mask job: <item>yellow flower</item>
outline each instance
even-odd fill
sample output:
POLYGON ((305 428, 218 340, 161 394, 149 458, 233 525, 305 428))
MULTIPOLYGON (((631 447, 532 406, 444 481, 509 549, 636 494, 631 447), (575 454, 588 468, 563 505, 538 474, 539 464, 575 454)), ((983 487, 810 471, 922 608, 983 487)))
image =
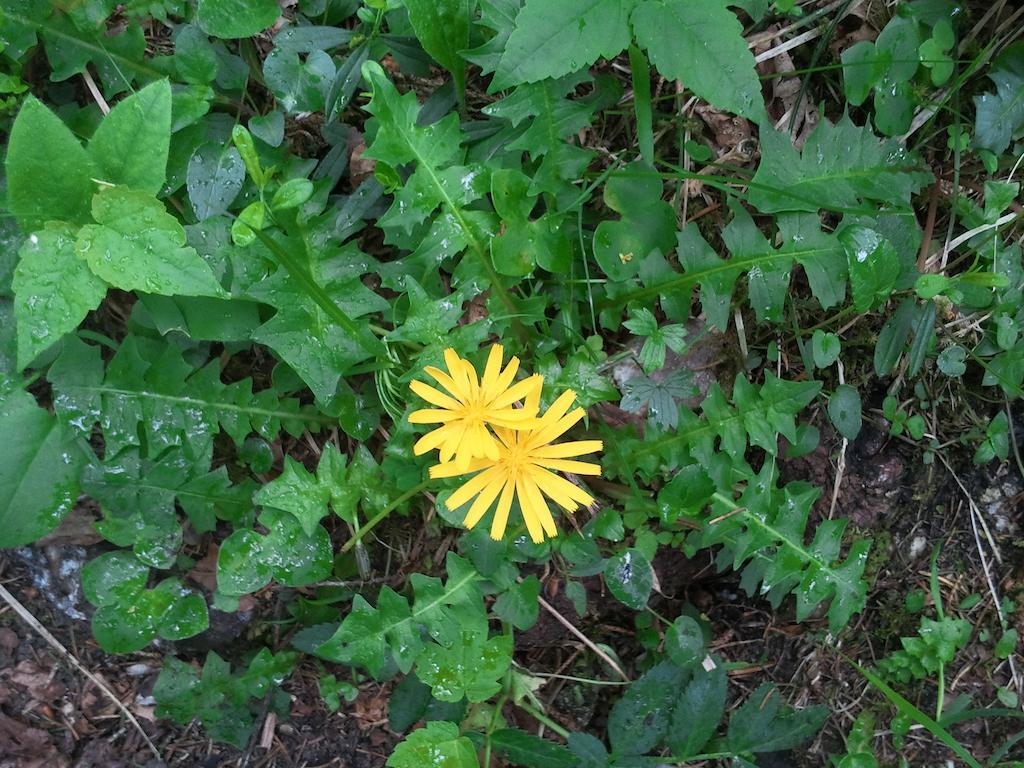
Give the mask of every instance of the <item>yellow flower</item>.
POLYGON ((437 408, 416 410, 408 416, 411 424, 441 423, 438 427, 420 438, 414 445, 414 453, 419 456, 437 447, 441 462, 453 462, 460 472, 465 472, 474 458, 497 460, 500 454, 499 444, 487 426, 511 431, 529 428, 535 421, 543 377, 536 375, 512 384, 519 365, 518 357, 512 357, 502 370, 503 347, 494 344, 490 349, 483 377, 479 379, 473 365, 448 348, 444 353, 448 373, 432 366, 425 367, 425 372, 437 381, 450 395, 420 381, 413 381, 410 386, 413 392, 437 408), (515 404, 535 393, 533 407, 517 408, 515 404))
MULTIPOLYGON (((500 427, 495 428, 499 454, 495 457, 475 458, 469 463, 468 471, 477 473, 453 493, 445 504, 454 511, 476 497, 465 518, 465 526, 473 528, 498 498, 490 532, 492 539, 500 539, 504 534, 514 496, 518 501, 531 539, 538 543, 558 533, 545 496, 549 497, 567 511, 592 504, 595 498, 555 472, 569 472, 586 475, 600 475, 600 466, 571 458, 602 450, 601 440, 574 441, 558 444, 553 442, 580 420, 585 412, 583 407, 568 411, 577 396, 569 389, 557 399, 543 416, 527 429, 515 431, 500 427)), ((432 478, 453 477, 467 472, 454 462, 444 462, 429 469, 432 478)), ((527 409, 536 404, 540 396, 538 391, 527 398, 527 409)))

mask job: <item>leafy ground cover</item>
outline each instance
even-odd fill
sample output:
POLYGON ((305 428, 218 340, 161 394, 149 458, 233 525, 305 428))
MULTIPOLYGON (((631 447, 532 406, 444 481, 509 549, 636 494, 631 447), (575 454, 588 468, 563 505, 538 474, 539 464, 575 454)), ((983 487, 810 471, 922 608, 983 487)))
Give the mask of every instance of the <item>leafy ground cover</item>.
POLYGON ((1024 143, 1024 10, 1008 3, 715 0, 162 0, 147 2, 17 0, 0 8, 0 123, 4 144, 0 317, 0 527, 5 609, 0 615, 0 751, 17 765, 296 765, 586 768, 676 765, 1011 766, 1024 764, 1020 657, 1024 317, 1019 190, 1024 143))

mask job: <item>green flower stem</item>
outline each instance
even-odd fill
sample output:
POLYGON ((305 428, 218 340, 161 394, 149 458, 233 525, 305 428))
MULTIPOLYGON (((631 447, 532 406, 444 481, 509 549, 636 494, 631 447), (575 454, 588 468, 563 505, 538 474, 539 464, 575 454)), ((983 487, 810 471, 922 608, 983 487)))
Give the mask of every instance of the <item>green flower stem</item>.
POLYGON ((367 521, 365 525, 358 529, 357 533, 340 548, 339 553, 344 555, 358 544, 364 536, 386 518, 395 509, 410 499, 428 488, 432 481, 428 478, 404 493, 367 521))
POLYGON ((524 700, 516 704, 519 708, 525 711, 537 720, 565 739, 569 738, 570 732, 551 719, 545 714, 524 700))

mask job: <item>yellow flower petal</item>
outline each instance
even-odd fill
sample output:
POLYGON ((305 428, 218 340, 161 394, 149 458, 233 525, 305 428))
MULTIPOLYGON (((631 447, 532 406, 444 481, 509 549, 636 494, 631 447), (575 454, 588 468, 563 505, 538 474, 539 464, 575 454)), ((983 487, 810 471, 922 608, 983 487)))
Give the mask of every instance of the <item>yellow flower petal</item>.
POLYGON ((558 471, 584 475, 591 475, 598 476, 602 473, 600 465, 586 462, 560 459, 536 459, 534 462, 536 466, 558 471))
POLYGON ((492 478, 473 502, 463 522, 468 529, 472 529, 480 520, 491 506, 506 483, 506 478, 499 468, 494 468, 483 474, 493 473, 492 478))
POLYGON ((532 456, 548 459, 567 458, 591 453, 602 450, 603 445, 601 440, 586 440, 584 441, 573 441, 539 447, 532 452, 532 456))
POLYGON ((497 540, 501 539, 506 528, 515 489, 515 485, 512 478, 508 478, 502 491, 501 497, 499 499, 492 522, 490 533, 491 538, 497 540))
POLYGON ((410 389, 424 400, 438 407, 450 410, 459 410, 463 407, 461 403, 420 381, 415 380, 410 383, 410 389))
POLYGON ((445 423, 460 418, 457 414, 449 410, 443 409, 421 409, 411 412, 408 418, 410 424, 418 424, 445 423))

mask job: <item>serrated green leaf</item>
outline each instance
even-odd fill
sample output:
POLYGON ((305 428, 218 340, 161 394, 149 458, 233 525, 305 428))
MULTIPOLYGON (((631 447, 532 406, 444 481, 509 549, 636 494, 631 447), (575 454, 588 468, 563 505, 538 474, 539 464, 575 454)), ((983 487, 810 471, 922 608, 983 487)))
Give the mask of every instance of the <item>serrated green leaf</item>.
POLYGON ((825 706, 812 706, 798 711, 781 706, 779 692, 769 684, 763 684, 730 716, 726 740, 730 749, 736 752, 772 752, 795 748, 812 737, 820 728, 829 712, 825 706))
POLYGON ((330 489, 318 482, 304 466, 290 457, 286 457, 282 474, 270 482, 262 486, 253 498, 255 503, 265 506, 270 506, 291 513, 299 523, 307 536, 312 536, 319 522, 328 512, 327 506, 330 498, 330 489))
POLYGON ((518 630, 528 630, 536 623, 538 615, 538 597, 540 593, 540 582, 535 574, 530 574, 520 582, 513 585, 499 596, 493 607, 494 613, 504 621, 510 622, 518 630))
POLYGON ((903 207, 909 205, 910 197, 931 181, 931 174, 921 169, 919 162, 893 139, 878 141, 868 127, 856 126, 847 115, 835 124, 823 121, 808 138, 801 153, 792 146, 789 135, 770 130, 762 131, 762 159, 753 179, 748 199, 751 205, 765 213, 788 211, 816 212, 822 208, 841 211, 857 208, 861 199, 903 207))
POLYGON ((65 124, 40 102, 30 95, 25 100, 10 130, 6 158, 7 188, 7 204, 25 233, 40 229, 46 221, 63 221, 74 224, 88 221, 91 200, 96 187, 97 170, 88 154, 65 124))
POLYGON ((631 685, 627 691, 613 706, 608 718, 608 734, 614 753, 618 755, 643 755, 659 744, 665 736, 670 722, 672 706, 687 675, 682 670, 668 662, 662 662, 648 671, 631 685))
POLYGON ((993 63, 986 73, 996 86, 995 92, 984 93, 974 97, 976 117, 974 144, 997 154, 1003 153, 1024 122, 1024 65, 1022 61, 1024 46, 1018 42, 1006 49, 993 63))
POLYGON ((628 19, 636 0, 527 0, 515 20, 515 26, 506 43, 491 85, 491 90, 503 89, 519 83, 530 83, 549 78, 556 78, 589 66, 600 57, 612 58, 626 48, 630 39, 628 19))
POLYGON ((31 234, 21 247, 12 283, 15 294, 14 310, 17 321, 17 367, 22 370, 38 355, 58 341, 65 334, 75 330, 89 312, 99 306, 107 292, 107 285, 90 270, 86 262, 75 251, 75 232, 70 228, 61 224, 31 234))
POLYGON ((697 95, 718 107, 749 118, 756 123, 761 123, 767 116, 753 57, 742 35, 743 29, 735 15, 725 8, 725 4, 703 0, 641 0, 632 12, 631 24, 638 43, 646 49, 652 63, 666 79, 683 81, 697 95))
POLYGON ((160 80, 121 100, 102 121, 89 142, 88 151, 97 169, 97 178, 112 184, 123 185, 156 196, 164 186, 171 131, 171 89, 167 80, 160 80))
POLYGON ((486 632, 486 617, 478 584, 480 575, 461 558, 449 552, 447 562, 449 579, 444 585, 437 579, 418 574, 412 576, 415 600, 411 610, 407 600, 386 587, 382 588, 376 609, 359 596, 354 599, 352 611, 347 615, 331 638, 316 649, 315 654, 328 660, 364 666, 376 677, 384 667, 387 652, 391 652, 401 672, 409 672, 424 647, 418 625, 425 625, 434 639, 443 639, 450 646, 462 631, 486 632))
POLYGON ((685 758, 699 754, 714 735, 724 714, 727 694, 727 678, 724 666, 719 659, 710 672, 701 667, 695 668, 691 679, 680 693, 673 710, 667 740, 675 758, 685 758))
POLYGON ((501 681, 510 666, 512 650, 512 635, 500 635, 488 638, 484 632, 463 631, 450 647, 433 643, 427 644, 417 659, 416 668, 417 677, 431 687, 433 697, 441 701, 456 702, 466 697, 471 703, 485 701, 501 690, 501 681))

